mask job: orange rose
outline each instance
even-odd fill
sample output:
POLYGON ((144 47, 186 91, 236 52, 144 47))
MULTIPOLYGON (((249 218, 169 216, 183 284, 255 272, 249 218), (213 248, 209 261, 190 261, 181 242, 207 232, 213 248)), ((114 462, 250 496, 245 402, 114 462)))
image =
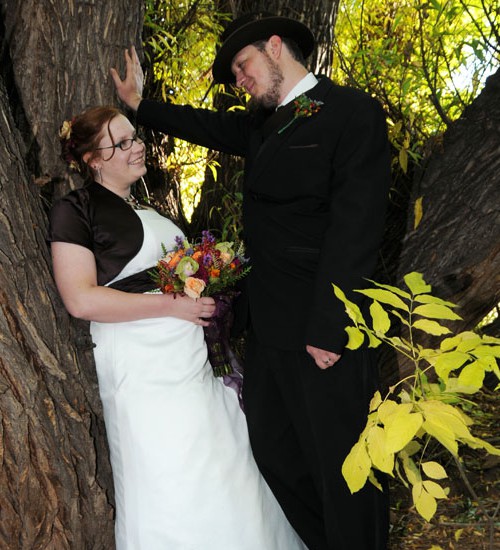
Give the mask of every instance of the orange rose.
POLYGON ((220 275, 220 269, 212 268, 209 272, 209 277, 213 279, 218 278, 220 275))
POLYGON ((201 279, 194 277, 188 277, 185 281, 184 291, 186 295, 194 299, 199 298, 206 286, 205 282, 201 279))
POLYGON ((184 255, 182 251, 170 251, 161 261, 164 263, 170 268, 175 268, 184 255))

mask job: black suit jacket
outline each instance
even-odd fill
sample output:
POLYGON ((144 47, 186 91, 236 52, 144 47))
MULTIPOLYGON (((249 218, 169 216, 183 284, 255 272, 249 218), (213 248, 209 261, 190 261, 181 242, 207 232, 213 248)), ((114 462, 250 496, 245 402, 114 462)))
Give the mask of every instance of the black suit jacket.
POLYGON ((365 278, 372 276, 382 235, 390 180, 390 165, 385 116, 379 104, 363 92, 335 85, 328 79, 321 77, 319 83, 307 93, 307 97, 323 102, 319 111, 308 117, 295 118, 285 130, 281 131, 293 117, 293 104, 267 117, 258 114, 217 112, 143 100, 138 109, 138 123, 210 148, 245 157, 243 218, 246 249, 253 267, 246 281, 252 326, 258 338, 264 343, 283 349, 303 349, 306 344, 341 353, 346 341, 345 327, 348 322, 343 305, 334 296, 332 283, 338 284, 351 299, 361 301, 351 290, 366 286, 365 278))

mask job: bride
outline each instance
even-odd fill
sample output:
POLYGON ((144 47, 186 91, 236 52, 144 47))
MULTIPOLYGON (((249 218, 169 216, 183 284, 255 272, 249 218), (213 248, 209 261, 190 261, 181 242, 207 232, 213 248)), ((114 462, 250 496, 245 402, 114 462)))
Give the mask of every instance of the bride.
POLYGON ((63 155, 67 162, 86 176, 89 182, 84 188, 73 191, 56 203, 51 210, 49 235, 55 280, 64 303, 70 314, 90 321, 99 386, 103 406, 115 488, 116 512, 115 532, 117 550, 302 550, 306 548, 291 527, 258 470, 251 454, 244 415, 239 406, 236 393, 214 377, 208 360, 203 331, 215 309, 213 298, 202 298, 196 301, 188 297, 148 293, 154 286, 148 273, 162 254, 161 243, 168 248, 181 232, 172 222, 146 206, 140 206, 130 195, 130 186, 145 173, 145 148, 128 119, 114 107, 96 107, 63 124, 60 135, 63 155))

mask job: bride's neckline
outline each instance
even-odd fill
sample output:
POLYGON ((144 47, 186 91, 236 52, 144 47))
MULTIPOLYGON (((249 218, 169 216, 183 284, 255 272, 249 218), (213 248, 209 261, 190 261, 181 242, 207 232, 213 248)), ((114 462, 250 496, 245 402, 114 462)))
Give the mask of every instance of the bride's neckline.
POLYGON ((141 205, 135 197, 131 194, 126 197, 120 197, 135 210, 145 210, 146 208, 147 207, 141 205))

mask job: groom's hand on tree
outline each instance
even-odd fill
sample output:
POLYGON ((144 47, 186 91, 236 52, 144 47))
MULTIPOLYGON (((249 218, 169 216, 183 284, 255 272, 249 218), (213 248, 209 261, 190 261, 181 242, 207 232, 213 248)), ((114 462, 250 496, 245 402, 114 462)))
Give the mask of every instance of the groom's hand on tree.
POLYGON ((116 89, 118 97, 129 107, 136 112, 142 99, 143 85, 144 76, 138 56, 134 46, 130 46, 130 50, 125 50, 125 54, 126 72, 124 81, 121 79, 116 69, 112 67, 110 70, 116 89))

